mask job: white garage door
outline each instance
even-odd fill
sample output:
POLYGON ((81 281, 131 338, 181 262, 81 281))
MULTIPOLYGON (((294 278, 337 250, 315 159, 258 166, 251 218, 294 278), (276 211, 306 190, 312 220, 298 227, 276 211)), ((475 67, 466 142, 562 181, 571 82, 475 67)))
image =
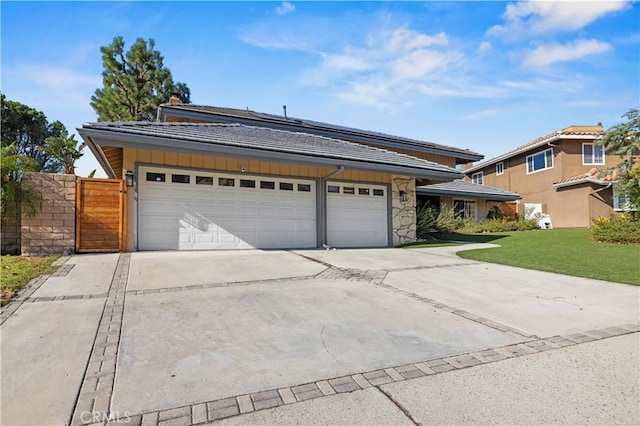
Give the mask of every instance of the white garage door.
POLYGON ((139 167, 138 177, 138 250, 188 250, 230 248, 303 248, 316 247, 317 234, 316 221, 316 186, 315 181, 242 175, 162 168, 139 167))
POLYGON ((327 187, 327 245, 334 247, 382 247, 388 245, 388 212, 387 208, 388 188, 384 186, 333 182, 328 182, 327 187))

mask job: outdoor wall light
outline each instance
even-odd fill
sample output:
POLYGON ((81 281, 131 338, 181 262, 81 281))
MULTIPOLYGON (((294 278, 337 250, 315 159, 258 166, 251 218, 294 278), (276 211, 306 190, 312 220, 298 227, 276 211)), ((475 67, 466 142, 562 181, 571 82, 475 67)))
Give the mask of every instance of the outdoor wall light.
POLYGON ((401 191, 403 190, 399 191, 399 195, 401 203, 402 202, 407 202, 408 200, 408 196, 406 191, 401 191))
POLYGON ((127 171, 125 174, 125 181, 126 187, 133 187, 134 185, 134 180, 135 176, 133 172, 131 171, 127 171))

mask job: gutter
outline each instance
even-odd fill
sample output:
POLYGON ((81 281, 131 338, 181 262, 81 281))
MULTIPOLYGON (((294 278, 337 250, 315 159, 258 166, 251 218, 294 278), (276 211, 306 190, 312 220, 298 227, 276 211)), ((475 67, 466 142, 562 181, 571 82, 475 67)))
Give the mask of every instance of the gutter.
POLYGON ((556 188, 561 188, 588 183, 606 186, 598 190, 604 190, 616 181, 601 181, 593 180, 586 178, 568 182, 552 184, 556 188))

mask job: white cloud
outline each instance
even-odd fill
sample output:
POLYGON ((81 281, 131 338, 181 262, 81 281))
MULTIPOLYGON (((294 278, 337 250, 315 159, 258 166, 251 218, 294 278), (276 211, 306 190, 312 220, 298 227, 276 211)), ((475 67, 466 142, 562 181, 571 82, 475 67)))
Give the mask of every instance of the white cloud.
POLYGON ((276 7, 276 13, 279 15, 283 15, 294 12, 296 10, 295 6, 291 3, 287 1, 283 1, 280 6, 276 7))
POLYGON ((493 48, 492 44, 486 41, 484 41, 480 43, 477 49, 477 52, 480 53, 484 53, 492 49, 493 48))
POLYGON ((569 32, 581 29, 607 14, 625 9, 629 7, 630 2, 622 0, 592 1, 576 1, 566 0, 564 1, 530 1, 508 4, 503 16, 505 21, 504 25, 496 25, 487 31, 487 35, 503 37, 513 39, 533 35, 539 35, 560 32, 569 32))
POLYGON ((322 61, 314 67, 307 69, 302 78, 303 83, 326 86, 333 90, 336 97, 346 102, 374 106, 385 107, 410 103, 412 98, 420 95, 419 86, 429 82, 435 83, 441 77, 464 61, 464 55, 456 49, 448 47, 449 40, 446 34, 441 32, 433 34, 422 33, 403 26, 394 29, 375 32, 366 37, 362 44, 346 46, 337 51, 320 53, 322 61))
POLYGON ((612 49, 610 44, 596 40, 591 39, 587 40, 577 40, 573 42, 565 44, 554 44, 538 46, 526 55, 523 65, 527 67, 538 67, 547 66, 559 62, 567 62, 579 60, 587 56, 602 53, 612 49))

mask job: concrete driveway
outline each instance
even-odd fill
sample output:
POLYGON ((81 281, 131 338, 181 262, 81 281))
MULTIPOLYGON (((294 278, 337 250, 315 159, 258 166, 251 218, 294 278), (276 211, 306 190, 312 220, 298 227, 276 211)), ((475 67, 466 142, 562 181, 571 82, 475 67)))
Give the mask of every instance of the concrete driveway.
POLYGON ((465 260, 454 255, 460 246, 426 249, 179 252, 154 252, 74 256, 52 277, 39 280, 2 314, 2 424, 92 424, 114 419, 127 424, 172 425, 220 422, 245 424, 302 423, 307 424, 574 423, 638 423, 639 329, 639 287, 617 284, 465 260))

